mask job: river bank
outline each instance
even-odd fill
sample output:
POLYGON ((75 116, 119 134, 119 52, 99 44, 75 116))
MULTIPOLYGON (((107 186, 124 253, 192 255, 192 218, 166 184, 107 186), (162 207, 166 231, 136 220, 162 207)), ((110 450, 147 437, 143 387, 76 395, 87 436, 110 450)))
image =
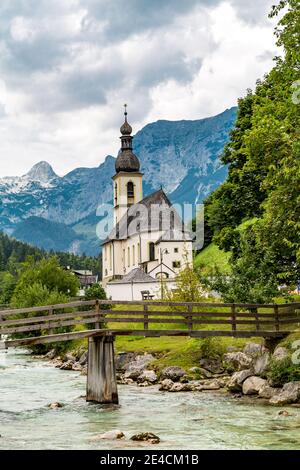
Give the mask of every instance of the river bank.
MULTIPOLYGON (((120 352, 116 354, 115 359, 118 383, 124 385, 131 385, 135 384, 139 387, 148 387, 158 384, 161 392, 185 392, 219 391, 225 394, 232 395, 236 398, 251 397, 258 398, 271 405, 278 406, 291 405, 300 406, 300 376, 299 365, 292 363, 292 351, 287 341, 286 346, 278 345, 273 352, 261 343, 247 342, 243 348, 228 347, 226 353, 217 355, 211 352, 199 358, 193 367, 187 368, 171 365, 164 367, 159 367, 158 355, 147 352, 120 352)), ((43 357, 47 360, 51 360, 54 366, 62 370, 71 370, 79 372, 85 376, 87 372, 87 351, 83 348, 78 348, 60 356, 53 350, 43 357)))
POLYGON ((288 407, 289 416, 279 414, 281 409, 263 405, 258 399, 254 400, 250 397, 239 400, 220 391, 201 392, 192 392, 164 393, 158 390, 159 386, 139 387, 135 385, 119 385, 120 406, 107 407, 86 403, 84 398, 86 378, 77 371, 66 371, 53 367, 51 362, 36 360, 23 351, 0 352, 1 395, 0 400, 0 449, 118 449, 133 448, 200 449, 300 449, 300 412, 298 408, 288 407), (160 444, 137 443, 130 440, 131 435, 142 432, 152 432, 160 437, 160 444), (118 429, 126 435, 122 440, 109 440, 97 439, 101 434, 118 429), (47 405, 58 400, 63 406, 58 409, 52 409, 47 405))

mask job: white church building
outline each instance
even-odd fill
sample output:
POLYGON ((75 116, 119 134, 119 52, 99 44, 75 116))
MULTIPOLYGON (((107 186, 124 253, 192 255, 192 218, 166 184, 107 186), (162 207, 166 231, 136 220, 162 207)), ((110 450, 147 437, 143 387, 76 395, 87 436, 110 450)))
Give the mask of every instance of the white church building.
POLYGON ((179 272, 192 262, 192 234, 186 228, 181 218, 162 189, 143 198, 143 175, 140 171, 140 161, 133 152, 132 140, 132 129, 127 120, 127 112, 125 107, 125 121, 121 128, 121 148, 115 164, 116 173, 113 177, 114 227, 110 234, 103 242, 102 258, 103 278, 102 284, 106 290, 108 297, 114 300, 137 300, 157 298, 162 298, 162 289, 174 289, 176 277, 179 272))

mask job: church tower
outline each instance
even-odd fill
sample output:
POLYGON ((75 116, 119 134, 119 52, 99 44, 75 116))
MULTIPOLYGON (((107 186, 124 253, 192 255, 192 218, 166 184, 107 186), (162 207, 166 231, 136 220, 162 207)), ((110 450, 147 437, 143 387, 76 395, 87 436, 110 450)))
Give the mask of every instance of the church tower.
POLYGON ((121 137, 121 148, 115 164, 116 173, 113 177, 114 211, 114 224, 117 224, 130 206, 139 202, 143 199, 142 179, 143 175, 140 171, 140 163, 136 155, 134 155, 132 141, 133 141, 132 132, 132 128, 127 120, 127 105, 125 105, 125 110, 124 114, 125 118, 124 124, 120 127, 121 137))

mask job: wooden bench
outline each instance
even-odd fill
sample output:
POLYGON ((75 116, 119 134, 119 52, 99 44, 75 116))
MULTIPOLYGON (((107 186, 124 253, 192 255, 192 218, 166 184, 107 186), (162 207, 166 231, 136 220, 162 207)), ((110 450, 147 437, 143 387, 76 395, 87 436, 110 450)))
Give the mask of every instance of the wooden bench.
POLYGON ((141 291, 142 299, 143 300, 152 300, 155 296, 154 294, 150 294, 150 291, 148 290, 144 290, 146 291, 141 291))

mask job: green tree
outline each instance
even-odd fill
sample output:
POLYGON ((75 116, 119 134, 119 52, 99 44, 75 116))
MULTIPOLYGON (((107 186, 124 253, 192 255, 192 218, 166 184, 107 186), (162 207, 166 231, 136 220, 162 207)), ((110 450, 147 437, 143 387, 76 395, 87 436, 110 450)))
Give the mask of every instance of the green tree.
POLYGON ((92 300, 96 299, 101 300, 106 300, 107 298, 106 293, 102 286, 101 285, 96 283, 97 284, 93 284, 90 288, 86 290, 85 295, 85 300, 92 300))
POLYGON ((299 195, 300 179, 300 104, 292 99, 293 85, 300 77, 300 0, 284 0, 272 9, 271 16, 284 12, 275 31, 279 47, 284 47, 284 57, 275 57, 275 66, 262 80, 258 81, 255 92, 248 92, 247 96, 239 101, 238 118, 229 143, 225 149, 222 159, 228 166, 228 177, 224 184, 210 196, 206 203, 209 226, 213 233, 213 240, 221 249, 231 252, 232 278, 226 280, 224 289, 230 290, 231 296, 248 301, 252 299, 268 299, 280 284, 293 285, 300 277, 300 199, 299 195))
POLYGON ((52 257, 53 258, 44 259, 37 262, 30 260, 25 264, 14 292, 13 301, 14 303, 18 302, 19 295, 23 296, 24 289, 35 284, 39 284, 48 289, 48 291, 56 291, 69 297, 75 296, 77 294, 79 287, 78 279, 71 273, 65 270, 60 267, 56 258, 52 257))

